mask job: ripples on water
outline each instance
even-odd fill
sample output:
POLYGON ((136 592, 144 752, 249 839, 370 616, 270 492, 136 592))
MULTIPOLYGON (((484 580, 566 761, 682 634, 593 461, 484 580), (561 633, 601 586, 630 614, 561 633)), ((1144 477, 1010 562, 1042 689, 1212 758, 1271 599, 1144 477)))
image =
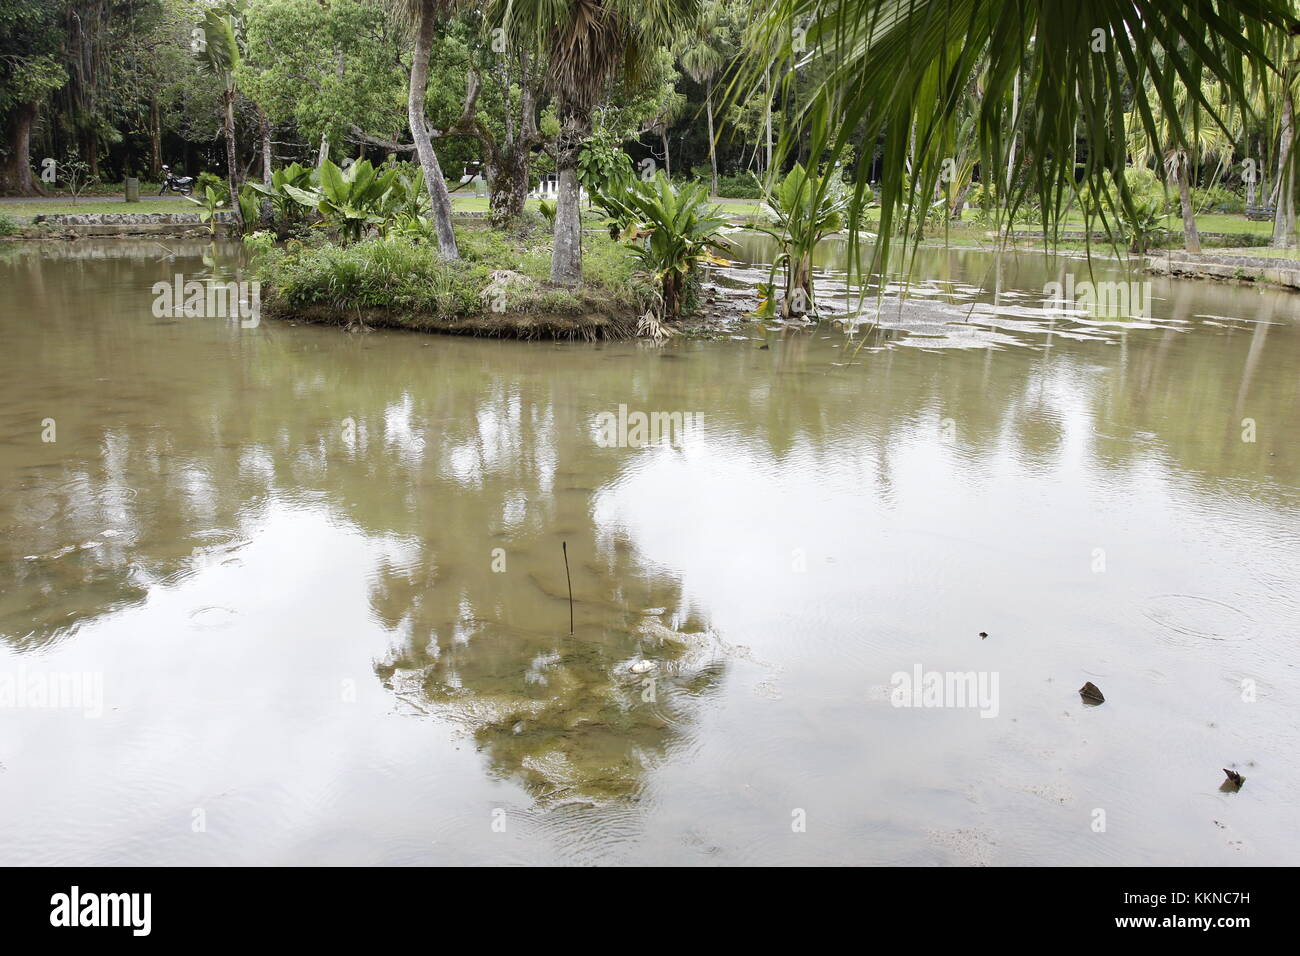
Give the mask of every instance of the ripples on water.
MULTIPOLYGON (((0 727, 0 861, 11 862, 1273 863, 1294 861, 1298 686, 1291 646, 1300 620, 1295 300, 1276 292, 1157 280, 1151 318, 1125 322, 1043 310, 1039 289, 1078 262, 930 250, 920 264, 929 282, 890 287, 854 328, 740 328, 737 341, 581 346, 509 343, 192 320, 159 326, 149 313, 151 283, 172 273, 238 269, 219 249, 81 242, 73 246, 9 247, 0 263, 0 484, 0 674, 102 674, 105 715, 92 720, 69 708, 8 708, 0 727), (891 676, 914 668, 999 674, 999 714, 890 706, 891 676), (679 445, 603 449, 595 441, 597 415, 619 407, 702 415, 679 445), (1240 794, 1219 792, 1222 766, 1249 768, 1240 794), (1084 709, 1076 690, 1087 679, 1105 689, 1106 705, 1084 709), (573 590, 573 634, 561 541, 567 546, 573 590), (39 441, 45 418, 57 419, 58 441, 39 441), (1257 441, 1242 442, 1242 419, 1256 422, 1257 441)), ((838 315, 851 305, 829 259, 818 287, 838 315)), ((741 264, 718 295, 741 296, 767 271, 741 264)))

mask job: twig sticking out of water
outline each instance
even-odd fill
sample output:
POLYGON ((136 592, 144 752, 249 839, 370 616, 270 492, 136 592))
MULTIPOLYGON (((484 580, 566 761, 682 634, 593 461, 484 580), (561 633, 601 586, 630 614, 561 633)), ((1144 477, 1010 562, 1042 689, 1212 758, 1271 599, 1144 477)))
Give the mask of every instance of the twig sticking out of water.
POLYGON ((567 542, 562 541, 562 548, 566 572, 566 581, 568 585, 569 602, 570 610, 570 634, 573 635, 574 631, 574 616, 573 605, 572 588, 568 562, 567 557, 567 542))

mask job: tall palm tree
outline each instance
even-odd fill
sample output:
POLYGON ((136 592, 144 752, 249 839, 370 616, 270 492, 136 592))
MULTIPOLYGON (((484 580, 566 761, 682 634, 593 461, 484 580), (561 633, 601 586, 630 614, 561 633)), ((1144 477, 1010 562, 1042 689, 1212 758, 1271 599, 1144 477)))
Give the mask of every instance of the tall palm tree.
POLYGON ((234 0, 207 10, 201 24, 202 40, 193 51, 200 70, 217 78, 222 88, 223 124, 231 214, 237 230, 242 231, 243 223, 240 208, 234 109, 237 96, 236 73, 242 59, 241 49, 244 5, 242 0, 234 0))
POLYGON ((678 54, 682 68, 693 81, 705 87, 705 99, 711 173, 711 194, 716 196, 718 187, 718 173, 716 153, 713 102, 713 87, 715 78, 726 64, 728 58, 724 45, 726 39, 722 7, 719 0, 709 0, 703 6, 696 29, 687 34, 679 49, 678 54))
POLYGON ((556 164, 559 182, 554 228, 551 281, 561 285, 576 285, 582 280, 581 229, 577 167, 580 152, 591 132, 593 111, 607 94, 612 79, 620 69, 633 86, 645 80, 656 48, 667 47, 673 35, 693 27, 701 0, 494 0, 488 14, 491 23, 504 27, 507 41, 528 44, 549 61, 547 84, 555 101, 560 128, 555 146, 556 164))
POLYGON ((1281 104, 1276 121, 1277 164, 1274 190, 1271 196, 1274 207, 1274 227, 1271 245, 1275 248, 1286 248, 1295 244, 1296 218, 1297 153, 1296 144, 1296 102, 1297 86, 1300 82, 1300 61, 1293 36, 1274 35, 1273 53, 1279 74, 1271 80, 1269 92, 1270 101, 1281 104))
MULTIPOLYGON (((926 204, 913 201, 940 176, 945 143, 973 67, 982 58, 988 79, 977 122, 981 170, 1008 169, 1012 134, 1021 161, 1007 198, 1013 208, 1032 195, 1038 200, 1046 230, 1055 230, 1068 210, 1079 176, 1098 192, 1113 184, 1127 213, 1135 206, 1123 174, 1126 163, 1124 108, 1131 103, 1153 143, 1160 140, 1151 106, 1159 102, 1172 117, 1176 142, 1186 144, 1187 134, 1174 103, 1174 85, 1181 80, 1190 98, 1216 123, 1217 106, 1206 97, 1206 84, 1215 80, 1231 104, 1245 104, 1248 84, 1271 68, 1264 45, 1269 32, 1299 27, 1289 0, 904 0, 771 0, 756 29, 755 50, 778 48, 794 24, 812 18, 805 45, 828 59, 825 71, 781 138, 786 152, 800 132, 811 132, 810 156, 855 161, 858 181, 849 223, 859 220, 872 161, 879 161, 880 239, 875 248, 876 263, 886 256, 896 217, 922 215, 926 204), (1010 132, 1003 123, 1005 105, 1017 91, 1023 105, 1016 114, 1027 119, 1010 132), (907 176, 909 131, 915 128, 914 175, 907 176), (1086 151, 1075 148, 1080 134, 1089 143, 1086 151)), ((737 97, 761 86, 768 62, 753 62, 732 90, 737 97)), ((795 57, 785 39, 782 58, 795 57)))
MULTIPOLYGON (((1168 178, 1173 180, 1178 192, 1183 223, 1185 248, 1190 253, 1201 253, 1199 233, 1195 220, 1196 211, 1191 196, 1191 174, 1198 164, 1209 159, 1217 158, 1221 161, 1231 156, 1233 142, 1240 138, 1239 113, 1225 109, 1221 114, 1224 125, 1216 125, 1203 115, 1203 111, 1189 96, 1185 85, 1177 80, 1173 97, 1175 112, 1168 112, 1162 104, 1153 104, 1152 109, 1159 140, 1154 142, 1148 136, 1141 116, 1134 112, 1128 114, 1129 150, 1135 164, 1145 167, 1151 159, 1159 159, 1168 178), (1181 141, 1176 133, 1180 125, 1186 137, 1181 141)), ((1220 99, 1217 91, 1207 83, 1207 98, 1218 106, 1220 99)))
POLYGON ((414 45, 408 93, 408 121, 429 196, 441 257, 450 260, 459 259, 459 253, 452 222, 451 200, 437 155, 434 149, 425 110, 429 65, 436 17, 440 14, 444 15, 456 0, 396 0, 396 12, 405 14, 414 35, 414 45))

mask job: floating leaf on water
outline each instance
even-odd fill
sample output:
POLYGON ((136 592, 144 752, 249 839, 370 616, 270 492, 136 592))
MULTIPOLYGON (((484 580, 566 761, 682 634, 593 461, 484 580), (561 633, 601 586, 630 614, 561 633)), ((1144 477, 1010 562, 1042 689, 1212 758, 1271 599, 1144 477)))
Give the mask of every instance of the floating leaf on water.
POLYGON ((1087 682, 1080 688, 1079 692, 1085 701, 1097 704, 1103 703, 1105 700, 1104 696, 1098 687, 1091 682, 1087 682))

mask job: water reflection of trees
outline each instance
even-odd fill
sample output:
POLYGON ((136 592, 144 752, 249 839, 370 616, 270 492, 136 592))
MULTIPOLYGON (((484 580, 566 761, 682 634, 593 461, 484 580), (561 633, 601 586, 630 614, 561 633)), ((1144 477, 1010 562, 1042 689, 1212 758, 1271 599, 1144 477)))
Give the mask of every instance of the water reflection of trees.
MULTIPOLYGON (((364 531, 384 557, 368 581, 373 617, 392 634, 391 651, 376 663, 376 674, 406 705, 459 720, 485 752, 494 772, 518 777, 537 794, 609 799, 633 796, 648 766, 664 758, 692 726, 695 710, 721 677, 702 619, 690 612, 673 577, 641 566, 631 542, 594 524, 590 500, 638 452, 595 447, 584 386, 564 369, 567 358, 544 347, 450 342, 400 336, 344 337, 334 330, 266 328, 257 341, 216 325, 157 326, 148 312, 149 265, 90 284, 82 302, 45 274, 47 325, 16 345, 31 358, 52 340, 60 374, 29 394, 10 394, 12 447, 0 457, 3 594, 0 598, 0 630, 12 647, 31 649, 73 633, 83 622, 143 600, 152 586, 177 582, 215 554, 232 553, 253 537, 276 497, 322 509, 364 531), (58 417, 59 442, 41 446, 27 427, 49 413, 58 417), (575 633, 571 634, 561 541, 567 542, 574 587, 575 633), (84 307, 102 293, 119 297, 112 309, 89 320, 84 307), (490 354, 502 373, 489 379, 482 368, 490 354), (142 289, 140 302, 123 302, 124 289, 142 289)), ((20 294, 36 295, 29 279, 20 294)))
MULTIPOLYGON (((853 355, 830 329, 788 335, 770 351, 749 344, 574 347, 342 333, 269 324, 251 334, 187 320, 154 320, 148 287, 164 273, 202 269, 202 260, 160 261, 127 258, 87 267, 82 260, 7 263, 0 303, 40 322, 15 326, 1 361, 5 394, 0 472, 0 633, 15 648, 36 648, 187 574, 201 558, 234 550, 251 537, 275 496, 312 501, 387 544, 368 588, 373 615, 393 637, 375 672, 403 705, 458 720, 486 755, 493 772, 523 780, 537 796, 632 797, 649 766, 690 740, 701 703, 723 675, 702 635, 708 624, 686 607, 674 577, 643 566, 632 542, 592 518, 592 495, 619 479, 640 453, 595 446, 590 420, 624 402, 632 408, 702 412, 706 428, 765 464, 832 468, 847 455, 876 461, 870 494, 888 494, 892 459, 911 442, 951 441, 961 467, 990 475, 1005 455, 1044 469, 1059 461, 1067 427, 1087 430, 1094 467, 1123 472, 1157 452, 1191 481, 1270 477, 1282 488, 1297 485, 1297 464, 1275 437, 1300 412, 1296 377, 1285 369, 1300 333, 1278 301, 1262 295, 1256 318, 1276 317, 1277 326, 1225 321, 1213 331, 1143 330, 1105 340, 938 355, 907 349, 853 355), (575 629, 570 637, 561 540, 568 542, 575 596, 575 629), (59 443, 40 445, 35 424, 48 414, 58 418, 59 443), (1242 417, 1259 422, 1260 441, 1240 442, 1242 417), (494 548, 504 549, 506 571, 493 571, 494 548), (35 374, 42 362, 59 374, 35 374)), ((1164 307, 1175 318, 1240 311, 1241 297, 1219 287, 1181 284, 1164 307)))

